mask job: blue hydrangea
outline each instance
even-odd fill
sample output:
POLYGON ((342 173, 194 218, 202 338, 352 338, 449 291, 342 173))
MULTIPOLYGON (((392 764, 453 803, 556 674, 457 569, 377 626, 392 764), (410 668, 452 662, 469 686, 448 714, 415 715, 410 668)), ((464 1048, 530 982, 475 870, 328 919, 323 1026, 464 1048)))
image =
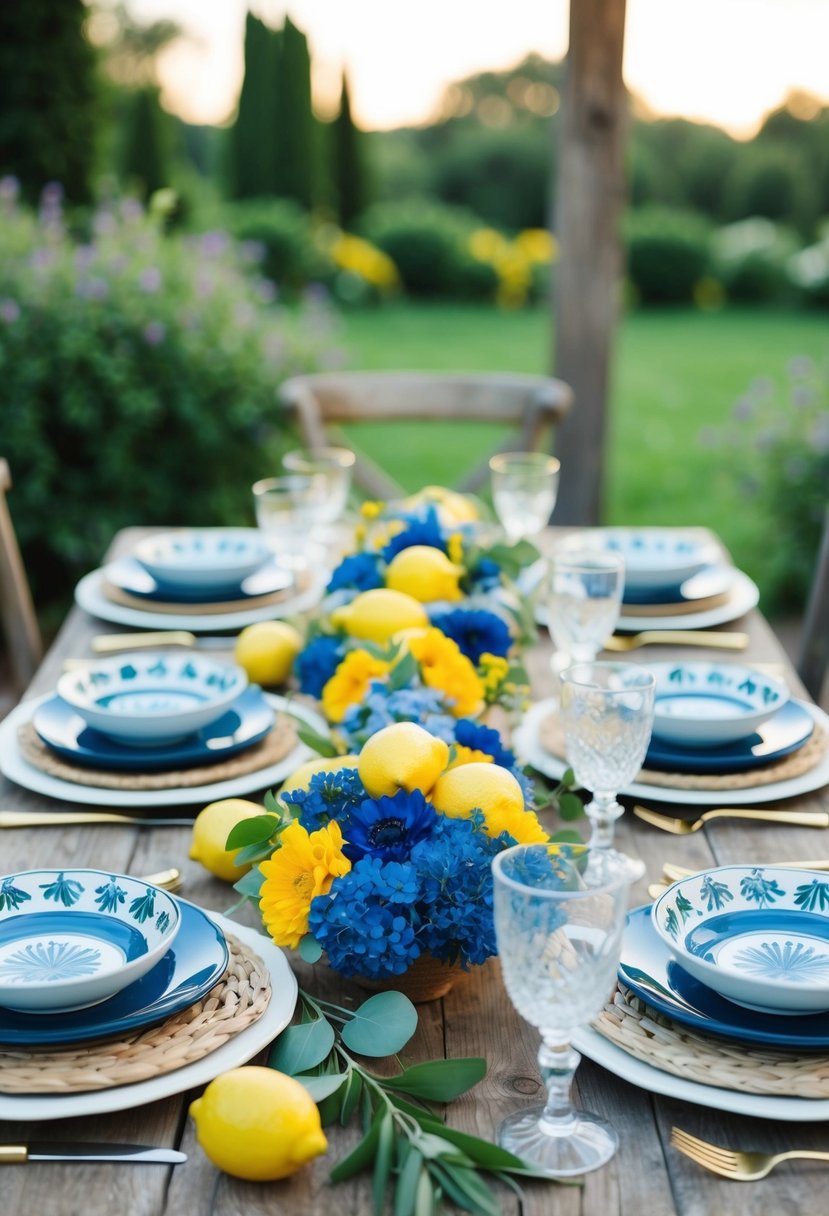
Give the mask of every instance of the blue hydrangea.
POLYGON ((416 934, 420 919, 415 902, 419 888, 415 867, 410 863, 383 862, 368 856, 359 860, 349 873, 336 880, 329 895, 316 897, 312 902, 309 917, 309 930, 326 953, 331 966, 342 974, 381 978, 403 974, 422 952, 416 934))
POLYGON ((409 547, 421 545, 437 548, 446 553, 447 545, 439 521, 436 509, 433 505, 429 505, 424 512, 416 514, 405 514, 399 517, 407 525, 388 541, 381 552, 385 562, 390 563, 396 554, 409 547))
POLYGON ((343 853, 353 862, 366 855, 377 857, 384 861, 402 862, 410 855, 413 847, 433 830, 437 820, 437 813, 419 789, 411 792, 400 790, 392 796, 366 800, 350 811, 343 853))
POLYGON ((379 554, 359 553, 344 558, 332 574, 327 587, 327 593, 332 593, 342 589, 354 589, 360 592, 383 587, 384 579, 380 567, 379 554))
POLYGON ((349 708, 343 718, 340 731, 351 746, 359 747, 368 738, 382 728, 395 722, 410 721, 423 726, 448 743, 454 739, 454 719, 448 711, 445 697, 440 691, 419 686, 393 690, 384 682, 374 681, 371 685, 368 693, 360 703, 349 708))
POLYGON ((508 626, 500 616, 486 610, 473 608, 456 608, 449 611, 440 611, 431 616, 432 624, 456 642, 462 652, 477 666, 483 653, 488 653, 502 657, 507 655, 513 642, 508 626))
POLYGON ((294 790, 283 795, 283 801, 295 810, 303 827, 310 832, 318 830, 333 819, 341 825, 344 835, 350 812, 369 797, 355 768, 344 768, 333 772, 319 772, 311 777, 307 790, 294 790))
POLYGON ((317 699, 321 697, 322 691, 325 685, 335 672, 344 655, 344 650, 341 640, 328 635, 320 635, 311 641, 297 657, 294 664, 294 673, 299 683, 300 691, 317 699))

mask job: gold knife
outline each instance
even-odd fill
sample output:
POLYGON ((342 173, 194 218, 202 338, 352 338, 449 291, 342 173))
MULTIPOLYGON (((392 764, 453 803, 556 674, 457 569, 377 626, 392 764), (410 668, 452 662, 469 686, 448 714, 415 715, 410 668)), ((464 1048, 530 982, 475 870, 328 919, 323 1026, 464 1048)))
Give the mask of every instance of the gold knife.
POLYGON ((8 810, 0 810, 0 828, 20 828, 50 826, 63 826, 73 824, 109 823, 130 826, 146 827, 193 826, 193 818, 146 818, 105 811, 59 812, 20 812, 8 810))
POLYGON ((127 650, 175 646, 194 648, 234 650, 235 636, 219 636, 197 635, 189 631, 177 630, 96 635, 91 639, 90 648, 95 654, 109 654, 127 650))

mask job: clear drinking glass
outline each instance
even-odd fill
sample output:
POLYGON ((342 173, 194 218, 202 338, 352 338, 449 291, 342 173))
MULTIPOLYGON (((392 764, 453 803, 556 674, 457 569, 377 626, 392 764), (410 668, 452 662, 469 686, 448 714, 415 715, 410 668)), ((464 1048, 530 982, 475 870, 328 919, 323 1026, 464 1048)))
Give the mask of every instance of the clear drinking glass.
POLYGON ((493 862, 495 927, 504 984, 517 1013, 542 1033, 538 1061, 548 1092, 547 1102, 514 1112, 499 1126, 498 1143, 556 1178, 577 1176, 605 1164, 617 1150, 619 1140, 613 1128, 600 1117, 573 1108, 570 1096, 571 1082, 581 1056, 570 1044, 574 1032, 597 1016, 611 992, 618 965, 628 897, 629 878, 620 873, 609 881, 597 881, 589 869, 583 877, 551 845, 517 845, 496 856, 493 862))
POLYGON ((619 617, 624 586, 624 561, 621 555, 608 551, 563 548, 555 550, 551 556, 547 589, 547 622, 554 646, 553 670, 559 672, 573 662, 586 662, 595 659, 604 642, 614 631, 619 617))
POLYGON ((293 450, 283 455, 282 462, 288 472, 308 476, 315 476, 324 479, 324 502, 319 513, 320 521, 324 528, 329 528, 342 517, 347 504, 356 457, 354 451, 341 447, 328 447, 313 451, 293 450))
POLYGON ((637 664, 620 662, 592 662, 571 666, 561 673, 560 715, 564 734, 566 757, 579 784, 593 793, 585 809, 592 826, 589 867, 600 866, 608 873, 616 869, 641 873, 641 864, 613 849, 614 824, 624 811, 616 797, 618 791, 633 780, 641 768, 651 736, 654 709, 655 679, 651 673, 637 664))
POLYGON ((547 525, 555 505, 558 490, 560 463, 557 459, 546 454, 533 452, 505 452, 493 456, 489 462, 494 508, 509 541, 513 542, 539 533, 547 525))
POLYGON ((296 572, 306 570, 313 555, 313 547, 308 544, 312 530, 320 521, 320 513, 325 503, 325 481, 322 477, 294 473, 286 476, 262 479, 253 484, 252 490, 257 524, 271 550, 281 565, 296 572))

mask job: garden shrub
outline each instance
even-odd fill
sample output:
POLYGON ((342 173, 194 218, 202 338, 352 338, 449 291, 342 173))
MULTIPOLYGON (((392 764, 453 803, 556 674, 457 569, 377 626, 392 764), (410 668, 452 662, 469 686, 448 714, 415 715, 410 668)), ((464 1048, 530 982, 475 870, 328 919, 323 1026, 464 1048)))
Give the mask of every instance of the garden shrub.
POLYGON ((829 307, 829 223, 826 223, 822 240, 790 256, 787 266, 788 279, 800 293, 805 301, 819 307, 829 307))
POLYGON ((626 227, 627 263, 628 273, 640 302, 646 304, 681 304, 693 300, 695 285, 706 275, 709 264, 709 227, 702 218, 692 213, 660 208, 642 208, 629 214, 626 227))
POLYGON ((714 273, 723 285, 730 300, 742 303, 767 303, 781 300, 792 293, 786 267, 787 261, 797 248, 797 241, 791 232, 763 217, 754 217, 719 229, 712 238, 712 253, 714 273))
POLYGON ((39 609, 55 600, 62 608, 76 578, 97 564, 115 529, 131 524, 210 525, 253 522, 249 499, 251 482, 271 470, 269 447, 278 441, 276 390, 283 377, 319 365, 319 352, 331 335, 301 311, 290 316, 267 302, 274 289, 243 261, 243 253, 227 234, 214 232, 195 237, 168 235, 135 203, 112 204, 92 215, 88 238, 77 240, 69 234, 55 193, 48 195, 38 215, 18 204, 13 180, 0 181, 0 445, 14 476, 13 515, 39 609))
POLYGON ((294 295, 311 281, 322 278, 325 272, 325 264, 316 245, 310 220, 306 212, 296 203, 286 199, 258 199, 227 204, 222 213, 227 228, 238 240, 258 244, 262 250, 262 272, 281 290, 294 295))

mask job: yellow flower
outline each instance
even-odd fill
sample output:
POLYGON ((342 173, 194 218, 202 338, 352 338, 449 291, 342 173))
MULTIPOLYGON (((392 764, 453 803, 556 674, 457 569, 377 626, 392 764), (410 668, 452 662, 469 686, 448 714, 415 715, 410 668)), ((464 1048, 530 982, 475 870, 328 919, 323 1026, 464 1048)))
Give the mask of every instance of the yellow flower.
POLYGON ((506 808, 496 808, 486 812, 486 831, 491 837, 496 837, 505 831, 519 844, 544 843, 550 838, 542 827, 535 813, 531 811, 506 808))
POLYGON ((505 254, 507 247, 507 241, 499 232, 490 228, 483 228, 475 231, 469 239, 469 249, 475 259, 486 262, 494 262, 505 254))
POLYGON ((390 668, 388 663, 373 656, 363 649, 355 649, 348 653, 323 688, 321 701, 324 713, 330 722, 340 722, 350 706, 361 701, 367 693, 372 680, 386 674, 390 668))
POLYGON ((497 656, 485 651, 481 656, 479 662, 479 669, 486 698, 490 702, 496 698, 509 671, 509 663, 507 659, 501 656, 497 656))
POLYGON ((380 501, 365 501, 360 506, 360 513, 364 519, 369 520, 376 519, 382 512, 384 508, 384 503, 380 501))
POLYGON ((383 252, 363 239, 349 234, 341 234, 331 247, 330 253, 336 265, 343 269, 363 277, 366 281, 381 289, 393 288, 399 286, 399 276, 395 263, 383 252))
POLYGON ((449 560, 453 563, 460 566, 464 565, 463 538, 461 533, 455 532, 448 537, 447 545, 449 560))
POLYGON ((550 233, 543 229, 525 229, 516 236, 514 243, 522 255, 532 262, 543 264, 552 262, 557 253, 557 243, 550 233))
POLYGON ((452 758, 447 766, 447 770, 464 765, 477 762, 484 763, 494 763, 494 758, 490 755, 480 750, 467 747, 467 746, 456 743, 452 745, 452 758))
POLYGON ((350 872, 351 864, 342 851, 343 837, 339 826, 334 820, 311 834, 297 821, 293 821, 280 835, 280 846, 271 858, 260 865, 260 871, 264 877, 259 904, 265 926, 277 946, 295 949, 308 929, 308 920, 311 903, 316 896, 327 894, 334 879, 350 872))
POLYGON ((422 679, 427 686, 443 691, 451 701, 451 711, 454 717, 474 716, 482 709, 484 687, 471 662, 460 650, 456 643, 437 629, 431 627, 418 636, 411 636, 408 641, 409 649, 419 664, 422 679))

